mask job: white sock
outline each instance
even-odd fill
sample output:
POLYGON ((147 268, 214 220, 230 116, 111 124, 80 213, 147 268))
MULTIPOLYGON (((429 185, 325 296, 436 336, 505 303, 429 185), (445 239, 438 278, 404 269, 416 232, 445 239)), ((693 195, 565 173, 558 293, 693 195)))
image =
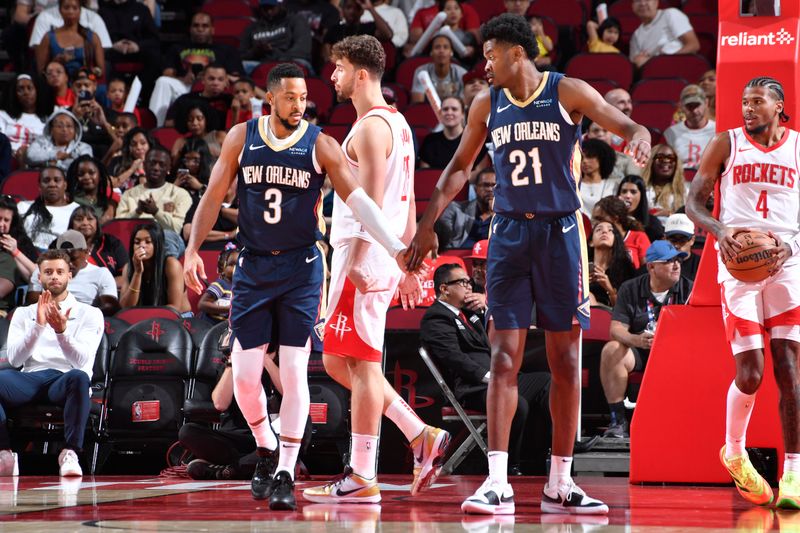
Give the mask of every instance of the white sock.
POLYGON ((375 436, 358 434, 353 433, 351 441, 350 465, 353 471, 360 476, 366 479, 372 479, 376 477, 376 462, 379 437, 375 436))
POLYGON ((567 457, 552 455, 550 469, 548 484, 549 488, 556 490, 563 484, 569 483, 571 476, 571 467, 573 459, 572 457, 567 457))
POLYGON ((785 476, 785 472, 800 473, 800 453, 785 453, 784 463, 783 470, 785 476))
POLYGON ((725 458, 730 460, 735 457, 743 455, 745 451, 746 432, 754 405, 756 394, 749 395, 742 393, 738 388, 734 380, 729 387, 727 397, 726 424, 726 445, 725 458))
POLYGON ((489 451, 488 456, 489 476, 491 480, 498 484, 505 485, 508 483, 507 478, 508 452, 498 451, 489 451))
POLYGON ((406 439, 410 442, 424 431, 425 425, 409 405, 399 396, 389 405, 384 414, 393 422, 394 422, 404 435, 406 439))
POLYGON ((279 460, 275 472, 286 471, 290 475, 292 480, 294 480, 295 467, 301 446, 301 443, 281 440, 280 443, 279 460))
POLYGON ((237 403, 254 436, 257 446, 271 450, 275 450, 278 444, 277 439, 271 428, 268 415, 266 394, 261 383, 261 377, 263 369, 263 360, 267 344, 254 348, 244 350, 236 339, 231 354, 234 395, 237 403))

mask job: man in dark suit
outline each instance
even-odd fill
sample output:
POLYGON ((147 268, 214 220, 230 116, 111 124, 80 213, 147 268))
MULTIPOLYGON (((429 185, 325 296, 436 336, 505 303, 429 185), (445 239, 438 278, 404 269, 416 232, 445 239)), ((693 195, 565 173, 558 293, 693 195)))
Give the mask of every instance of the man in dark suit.
MULTIPOLYGON (((421 342, 442 371, 461 405, 466 408, 485 412, 488 386, 491 370, 491 348, 484 324, 483 312, 473 312, 465 307, 465 302, 471 291, 471 280, 459 264, 443 264, 434 272, 434 283, 437 299, 426 312, 421 323, 421 342)), ((529 421, 529 414, 532 409, 531 424, 547 430, 540 440, 548 443, 550 426, 549 401, 550 374, 545 372, 519 373, 517 406, 511 429, 508 463, 509 473, 518 474, 523 437, 529 421)), ((543 462, 535 468, 544 472, 543 462)))

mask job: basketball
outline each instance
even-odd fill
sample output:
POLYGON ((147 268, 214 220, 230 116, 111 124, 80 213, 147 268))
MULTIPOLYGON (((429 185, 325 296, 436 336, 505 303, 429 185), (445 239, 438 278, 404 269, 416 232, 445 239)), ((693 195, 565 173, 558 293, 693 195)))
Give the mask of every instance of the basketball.
POLYGON ((774 261, 772 251, 776 246, 775 240, 765 233, 755 231, 746 231, 735 234, 734 239, 744 246, 734 258, 726 263, 726 267, 732 276, 738 280, 746 282, 755 282, 765 280, 769 275, 769 270, 774 261))

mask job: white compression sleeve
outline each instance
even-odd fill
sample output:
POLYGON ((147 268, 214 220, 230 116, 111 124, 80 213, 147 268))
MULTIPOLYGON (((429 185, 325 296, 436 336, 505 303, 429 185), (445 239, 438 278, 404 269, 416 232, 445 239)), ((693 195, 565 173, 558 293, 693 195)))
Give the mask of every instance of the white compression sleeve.
POLYGON ((281 435, 292 438, 299 439, 303 437, 309 412, 310 399, 307 375, 307 370, 310 351, 310 341, 303 347, 298 347, 281 345, 279 369, 283 395, 280 412, 281 426, 281 435))
POLYGON ((269 422, 266 394, 261 382, 261 377, 263 369, 263 361, 267 345, 263 345, 246 350, 242 349, 239 341, 235 339, 231 355, 234 390, 236 401, 255 438, 257 446, 275 450, 278 444, 269 422))
POLYGON ((361 187, 360 187, 351 192, 346 201, 346 205, 352 210, 354 214, 361 222, 368 233, 394 257, 406 248, 406 247, 398 237, 391 232, 390 227, 390 223, 378 206, 366 193, 361 187))

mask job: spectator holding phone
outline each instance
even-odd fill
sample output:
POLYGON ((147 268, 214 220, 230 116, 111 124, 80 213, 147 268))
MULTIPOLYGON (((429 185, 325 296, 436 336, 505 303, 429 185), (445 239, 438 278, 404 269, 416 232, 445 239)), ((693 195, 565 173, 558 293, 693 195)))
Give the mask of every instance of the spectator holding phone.
POLYGON ((94 154, 99 157, 106 153, 112 143, 112 136, 114 129, 109 119, 113 119, 113 112, 104 108, 95 98, 97 87, 97 78, 92 72, 85 68, 81 68, 77 72, 72 83, 72 90, 77 96, 77 100, 71 109, 81 125, 82 133, 82 140, 91 146, 94 154))

